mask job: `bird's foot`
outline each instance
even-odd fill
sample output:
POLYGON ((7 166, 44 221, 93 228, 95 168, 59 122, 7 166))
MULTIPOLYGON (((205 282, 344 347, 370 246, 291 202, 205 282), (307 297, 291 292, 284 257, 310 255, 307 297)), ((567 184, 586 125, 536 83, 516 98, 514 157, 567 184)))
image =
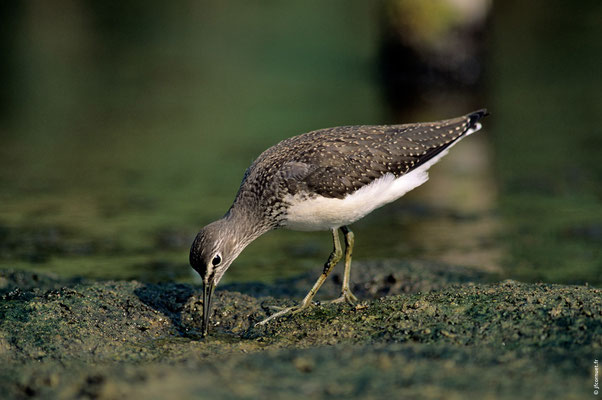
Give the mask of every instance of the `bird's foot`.
POLYGON ((260 326, 265 324, 272 320, 280 317, 287 314, 295 314, 303 311, 313 305, 310 301, 306 303, 303 303, 299 305, 290 307, 283 308, 274 306, 269 308, 279 309, 279 311, 273 314, 261 321, 255 324, 255 326, 260 326))
POLYGON ((358 301, 357 297, 353 295, 353 293, 349 290, 343 290, 340 297, 336 298, 336 299, 325 302, 324 303, 328 304, 332 304, 345 302, 351 305, 355 305, 358 301))

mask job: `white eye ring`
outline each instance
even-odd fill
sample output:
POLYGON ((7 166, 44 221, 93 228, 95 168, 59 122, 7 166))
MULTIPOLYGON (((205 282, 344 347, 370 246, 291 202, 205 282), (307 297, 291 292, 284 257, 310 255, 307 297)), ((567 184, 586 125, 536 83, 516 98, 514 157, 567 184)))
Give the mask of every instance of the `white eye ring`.
POLYGON ((220 254, 216 254, 212 260, 212 265, 214 266, 218 266, 222 261, 220 254))

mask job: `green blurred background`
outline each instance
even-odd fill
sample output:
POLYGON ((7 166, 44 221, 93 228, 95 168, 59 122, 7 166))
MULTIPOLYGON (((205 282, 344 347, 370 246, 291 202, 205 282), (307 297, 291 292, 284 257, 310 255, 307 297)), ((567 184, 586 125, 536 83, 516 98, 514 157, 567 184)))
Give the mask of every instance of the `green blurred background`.
MULTIPOLYGON (((198 230, 228 210, 247 165, 263 150, 285 138, 311 130, 338 125, 396 123, 444 119, 487 106, 492 115, 485 120, 482 132, 463 142, 431 171, 431 181, 409 195, 353 225, 356 237, 355 259, 425 259, 461 265, 520 280, 602 284, 602 3, 598 1, 434 1, 180 1, 37 1, 0 3, 0 267, 30 269, 92 278, 190 281, 196 278, 187 264, 189 246, 198 230)), ((329 234, 276 231, 265 235, 247 248, 225 276, 228 281, 273 280, 320 267, 331 248, 329 234)))

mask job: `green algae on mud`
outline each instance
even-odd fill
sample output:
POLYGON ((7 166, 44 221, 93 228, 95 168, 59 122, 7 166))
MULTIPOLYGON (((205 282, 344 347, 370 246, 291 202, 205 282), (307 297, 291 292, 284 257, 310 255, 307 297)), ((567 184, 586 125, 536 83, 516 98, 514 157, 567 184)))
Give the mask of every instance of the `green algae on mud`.
MULTIPOLYGON (((289 304, 292 300, 274 286, 274 293, 282 298, 252 296, 227 290, 217 291, 210 337, 200 340, 201 291, 199 286, 172 283, 149 284, 133 281, 69 281, 29 272, 1 271, 0 278, 0 361, 3 365, 0 389, 11 397, 111 398, 134 394, 157 398, 168 394, 186 398, 202 392, 208 396, 254 398, 268 390, 278 398, 295 398, 301 393, 321 397, 375 398, 385 395, 431 398, 477 396, 547 398, 578 398, 589 390, 592 358, 602 351, 602 290, 593 287, 519 283, 512 281, 485 283, 469 270, 450 267, 446 276, 441 265, 384 262, 361 264, 356 292, 364 299, 358 306, 320 305, 300 314, 274 321, 266 326, 254 328, 254 323, 265 317, 273 305, 289 304), (415 282, 409 287, 397 284, 401 280, 415 282)), ((269 288, 245 286, 247 292, 269 292, 269 288)), ((332 282, 324 289, 328 296, 337 290, 332 282)), ((298 286, 311 281, 310 274, 291 286, 298 286)))

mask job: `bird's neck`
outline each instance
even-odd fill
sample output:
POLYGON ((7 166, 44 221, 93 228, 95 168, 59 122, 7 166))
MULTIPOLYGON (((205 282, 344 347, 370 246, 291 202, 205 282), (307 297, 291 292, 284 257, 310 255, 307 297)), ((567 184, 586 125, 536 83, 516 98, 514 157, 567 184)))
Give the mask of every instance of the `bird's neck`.
POLYGON ((223 218, 224 223, 228 228, 229 233, 234 236, 235 236, 238 243, 245 247, 260 236, 273 228, 272 226, 267 225, 264 218, 251 210, 245 209, 234 203, 230 209, 223 218))

